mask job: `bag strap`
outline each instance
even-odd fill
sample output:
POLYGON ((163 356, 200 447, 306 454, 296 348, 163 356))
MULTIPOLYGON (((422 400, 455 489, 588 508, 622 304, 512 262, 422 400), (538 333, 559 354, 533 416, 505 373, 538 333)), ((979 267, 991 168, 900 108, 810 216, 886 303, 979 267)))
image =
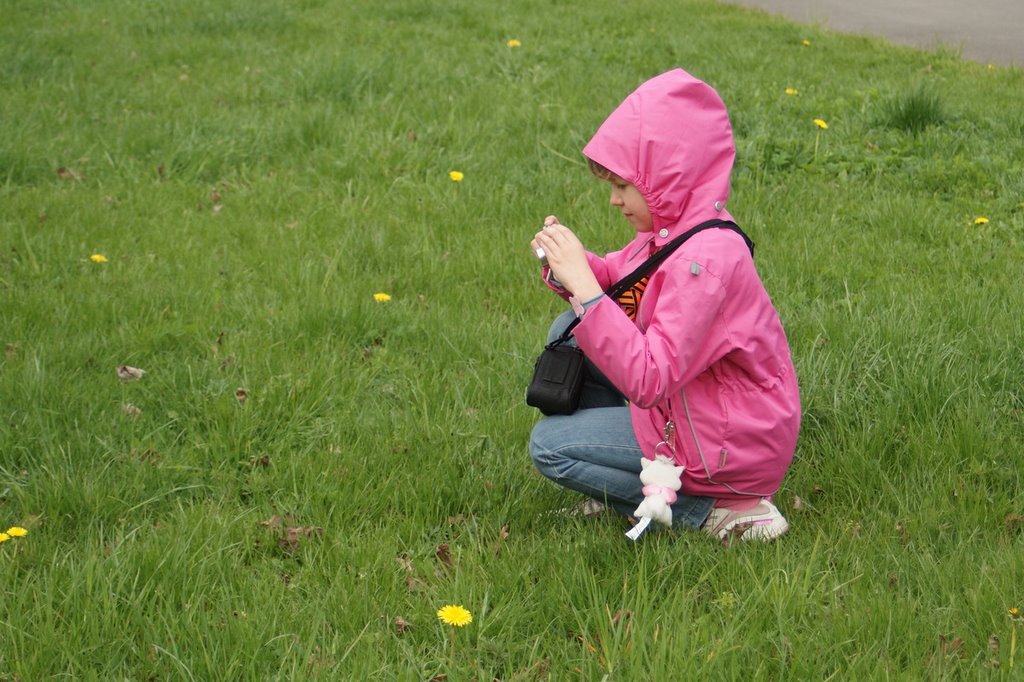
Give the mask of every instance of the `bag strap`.
MULTIPOLYGON (((699 224, 680 235, 668 243, 639 266, 607 289, 604 293, 611 298, 616 299, 636 283, 653 270, 681 245, 696 234, 705 230, 715 228, 723 228, 732 230, 741 236, 746 244, 752 258, 754 254, 754 243, 737 224, 731 221, 716 219, 712 219, 699 224)), ((576 325, 581 321, 583 317, 578 317, 569 324, 561 336, 546 347, 550 348, 559 345, 567 341, 576 325)))

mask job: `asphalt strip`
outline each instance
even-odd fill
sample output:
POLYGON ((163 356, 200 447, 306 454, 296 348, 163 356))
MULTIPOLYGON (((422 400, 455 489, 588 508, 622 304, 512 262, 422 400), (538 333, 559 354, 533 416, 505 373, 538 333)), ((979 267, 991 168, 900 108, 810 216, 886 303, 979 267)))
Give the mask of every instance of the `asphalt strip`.
POLYGON ((1009 66, 1024 66, 1024 0, 866 0, 728 0, 727 4, 758 8, 806 24, 820 25, 832 30, 848 33, 882 36, 894 43, 932 50, 944 47, 959 50, 964 58, 982 63, 1009 66))

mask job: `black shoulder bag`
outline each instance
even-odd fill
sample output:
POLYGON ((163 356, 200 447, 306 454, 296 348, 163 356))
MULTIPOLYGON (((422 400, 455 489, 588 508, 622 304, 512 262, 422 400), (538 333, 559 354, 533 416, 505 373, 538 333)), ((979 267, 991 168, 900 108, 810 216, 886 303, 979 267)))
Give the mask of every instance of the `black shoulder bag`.
MULTIPOLYGON (((582 318, 578 318, 571 322, 559 338, 546 345, 536 362, 532 379, 527 389, 526 400, 527 404, 540 410, 544 415, 571 414, 577 410, 585 376, 584 354, 577 346, 567 344, 573 330, 582 318)), ((734 222, 715 219, 697 225, 673 240, 630 273, 611 286, 605 293, 614 300, 618 298, 631 287, 655 268, 677 248, 694 235, 704 230, 719 227, 733 230, 743 238, 753 257, 754 243, 734 222)))

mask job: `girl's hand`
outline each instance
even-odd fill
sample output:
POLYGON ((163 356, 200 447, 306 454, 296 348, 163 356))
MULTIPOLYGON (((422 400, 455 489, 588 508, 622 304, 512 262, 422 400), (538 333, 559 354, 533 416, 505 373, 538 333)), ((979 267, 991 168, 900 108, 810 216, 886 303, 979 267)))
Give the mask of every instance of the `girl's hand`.
POLYGON ((586 301, 598 296, 603 292, 589 265, 584 247, 574 233, 568 228, 558 223, 554 216, 549 216, 544 221, 545 227, 537 233, 530 245, 535 249, 539 247, 544 249, 548 263, 555 277, 563 287, 581 301, 586 301))

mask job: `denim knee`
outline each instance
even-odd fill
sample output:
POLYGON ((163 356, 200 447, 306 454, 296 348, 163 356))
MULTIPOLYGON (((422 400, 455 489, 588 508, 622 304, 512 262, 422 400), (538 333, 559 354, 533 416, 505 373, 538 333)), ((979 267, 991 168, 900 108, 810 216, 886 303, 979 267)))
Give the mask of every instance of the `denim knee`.
POLYGON ((551 442, 550 434, 547 433, 552 419, 558 419, 549 417, 541 420, 535 425, 531 433, 529 448, 530 454, 536 469, 547 478, 554 480, 561 478, 558 472, 559 464, 566 463, 566 458, 559 453, 559 444, 551 442))

